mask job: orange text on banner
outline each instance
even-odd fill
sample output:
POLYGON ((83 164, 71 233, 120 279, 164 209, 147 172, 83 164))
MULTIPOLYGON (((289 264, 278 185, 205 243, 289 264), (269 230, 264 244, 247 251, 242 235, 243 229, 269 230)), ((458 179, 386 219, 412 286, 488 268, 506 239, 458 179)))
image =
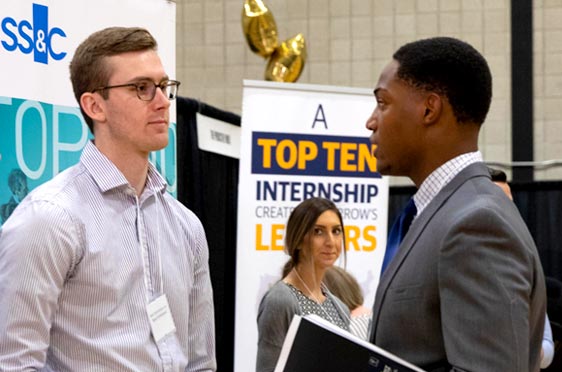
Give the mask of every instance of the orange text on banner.
MULTIPOLYGON (((376 227, 371 225, 366 226, 346 225, 345 228, 346 250, 361 251, 370 252, 375 250, 377 245, 377 240, 375 235, 376 227)), ((262 224, 255 224, 255 249, 258 251, 280 251, 284 249, 283 241, 285 224, 273 224, 269 226, 262 224)))

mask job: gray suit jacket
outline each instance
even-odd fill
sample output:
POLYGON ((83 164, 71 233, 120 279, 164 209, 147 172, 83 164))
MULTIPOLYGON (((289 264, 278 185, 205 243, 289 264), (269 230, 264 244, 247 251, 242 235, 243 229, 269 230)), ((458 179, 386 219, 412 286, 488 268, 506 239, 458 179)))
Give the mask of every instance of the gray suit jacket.
POLYGON ((546 297, 543 272, 534 242, 516 207, 490 179, 486 166, 480 162, 469 166, 448 183, 413 222, 397 253, 382 277, 377 290, 373 312, 373 323, 370 340, 375 344, 427 370, 507 371, 511 372, 538 371, 545 313, 546 297))

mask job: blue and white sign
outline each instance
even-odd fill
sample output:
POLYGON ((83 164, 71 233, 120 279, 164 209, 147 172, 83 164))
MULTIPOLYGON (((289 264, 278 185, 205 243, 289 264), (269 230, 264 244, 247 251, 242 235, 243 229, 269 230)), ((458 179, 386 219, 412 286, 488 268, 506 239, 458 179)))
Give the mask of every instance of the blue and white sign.
POLYGON ((235 372, 243 372, 255 369, 258 335, 256 319, 260 301, 272 284, 281 279, 282 268, 289 258, 284 251, 285 225, 292 211, 301 201, 313 197, 324 197, 332 200, 340 210, 344 224, 346 261, 343 254, 335 265, 344 266, 356 277, 363 291, 366 307, 372 307, 386 244, 388 198, 389 194, 388 178, 377 172, 377 159, 373 156, 374 146, 368 140, 370 133, 363 125, 374 109, 376 103, 371 89, 244 80, 244 85, 239 184, 238 206, 245 206, 238 209, 235 332, 235 372))
POLYGON ((33 53, 33 61, 39 63, 48 64, 49 57, 57 61, 63 59, 68 54, 63 51, 58 52, 53 49, 53 40, 66 37, 66 33, 60 27, 50 27, 49 22, 49 7, 44 5, 32 3, 32 15, 30 20, 26 19, 18 20, 9 16, 2 18, 1 25, 2 34, 8 39, 1 42, 2 48, 9 52, 20 52, 24 54, 29 54, 33 53))
MULTIPOLYGON (((91 136, 74 96, 69 76, 69 63, 76 48, 89 34, 103 28, 116 25, 145 27, 154 35, 159 44, 159 53, 165 68, 170 76, 175 76, 175 3, 164 0, 138 0, 134 2, 116 2, 112 0, 99 0, 95 2, 84 0, 9 0, 0 2, 0 225, 28 192, 78 161, 83 148, 91 136)), ((169 190, 174 196, 177 190, 176 169, 176 122, 170 124, 170 143, 167 148, 151 155, 151 160, 169 183, 169 190)), ((172 104, 171 118, 175 118, 175 104, 172 104)))

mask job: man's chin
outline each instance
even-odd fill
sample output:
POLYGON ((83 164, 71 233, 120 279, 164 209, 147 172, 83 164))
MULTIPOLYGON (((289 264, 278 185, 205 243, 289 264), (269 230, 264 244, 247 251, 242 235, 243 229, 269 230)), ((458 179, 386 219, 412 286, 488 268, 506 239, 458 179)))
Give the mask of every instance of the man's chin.
POLYGON ((391 174, 389 166, 383 162, 377 161, 377 172, 381 174, 386 176, 390 176, 391 174))
POLYGON ((165 136, 167 137, 156 140, 152 143, 151 150, 152 151, 159 151, 163 149, 168 146, 169 140, 167 135, 165 136))

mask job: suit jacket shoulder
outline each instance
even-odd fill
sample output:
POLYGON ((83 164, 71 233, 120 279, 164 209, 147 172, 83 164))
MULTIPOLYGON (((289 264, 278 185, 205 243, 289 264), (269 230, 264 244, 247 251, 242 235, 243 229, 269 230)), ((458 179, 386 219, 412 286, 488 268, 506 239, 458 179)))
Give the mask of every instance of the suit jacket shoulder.
POLYGON ((490 179, 486 167, 479 162, 464 169, 450 183, 446 185, 414 221, 395 257, 381 278, 374 305, 371 341, 403 358, 423 367, 448 364, 467 370, 495 370, 524 371, 535 370, 538 362, 545 303, 544 279, 535 245, 516 207, 490 179))

